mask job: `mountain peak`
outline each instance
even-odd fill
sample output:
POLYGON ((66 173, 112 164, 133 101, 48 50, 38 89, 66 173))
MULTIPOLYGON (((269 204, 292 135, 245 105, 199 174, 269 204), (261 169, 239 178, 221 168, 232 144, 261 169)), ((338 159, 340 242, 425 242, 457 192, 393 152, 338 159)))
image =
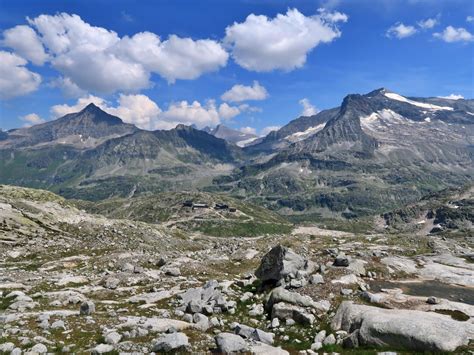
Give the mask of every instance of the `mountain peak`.
POLYGON ((91 113, 98 112, 106 112, 99 107, 93 103, 91 102, 85 107, 80 111, 83 112, 87 112, 91 113))

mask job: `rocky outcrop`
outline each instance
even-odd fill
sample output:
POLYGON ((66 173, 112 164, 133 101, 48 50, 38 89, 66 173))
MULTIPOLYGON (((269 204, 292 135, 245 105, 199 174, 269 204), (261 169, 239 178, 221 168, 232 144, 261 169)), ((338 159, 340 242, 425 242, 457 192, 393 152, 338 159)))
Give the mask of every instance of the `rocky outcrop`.
POLYGON ((288 277, 295 278, 299 272, 308 272, 311 268, 311 264, 308 260, 297 254, 290 249, 281 245, 278 245, 273 248, 263 257, 260 265, 255 274, 260 279, 265 282, 268 281, 275 282, 288 277))
POLYGON ((370 306, 353 304, 352 302, 346 301, 341 304, 331 324, 332 328, 337 330, 341 329, 350 332, 351 341, 346 341, 345 344, 357 344, 369 346, 400 348, 412 351, 424 351, 447 352, 453 351, 460 347, 468 344, 470 340, 474 338, 474 326, 469 323, 456 321, 445 315, 411 310, 400 310, 384 309, 370 306))

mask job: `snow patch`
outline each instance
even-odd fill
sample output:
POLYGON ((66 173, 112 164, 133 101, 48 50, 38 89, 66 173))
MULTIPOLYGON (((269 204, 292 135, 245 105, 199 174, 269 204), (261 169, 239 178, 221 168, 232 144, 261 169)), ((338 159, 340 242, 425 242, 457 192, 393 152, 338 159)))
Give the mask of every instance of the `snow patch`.
POLYGON ((424 121, 430 123, 431 122, 431 118, 429 117, 428 117, 424 119, 424 121))
POLYGON ((425 108, 431 110, 437 111, 438 110, 445 110, 451 111, 455 110, 451 107, 433 105, 433 104, 424 103, 408 99, 400 95, 393 93, 389 93, 385 92, 384 95, 389 98, 393 100, 394 100, 407 103, 415 106, 425 108))
POLYGON ((309 128, 304 131, 296 132, 284 138, 287 140, 294 143, 294 142, 301 141, 315 134, 320 131, 325 127, 326 123, 323 123, 316 126, 309 127, 309 128))
POLYGON ((244 147, 251 143, 260 137, 253 137, 251 138, 237 142, 236 145, 240 147, 244 147))

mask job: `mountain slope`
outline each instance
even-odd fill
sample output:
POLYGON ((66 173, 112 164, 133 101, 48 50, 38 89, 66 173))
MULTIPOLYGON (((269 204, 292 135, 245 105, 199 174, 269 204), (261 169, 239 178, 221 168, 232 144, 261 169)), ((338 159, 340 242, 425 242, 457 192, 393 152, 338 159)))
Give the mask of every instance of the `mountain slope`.
POLYGON ((241 159, 241 153, 239 148, 213 136, 194 128, 181 125, 169 131, 144 131, 130 125, 125 124, 118 118, 109 115, 92 105, 78 113, 65 116, 55 121, 23 130, 21 135, 16 132, 10 133, 8 139, 0 148, 0 182, 52 189, 69 197, 101 199, 116 195, 125 196, 136 191, 162 191, 168 189, 183 188, 206 183, 215 176, 231 170, 236 162, 241 159), (80 137, 85 138, 77 141, 69 139, 73 136, 80 137), (38 132, 44 132, 39 136, 34 136, 38 132), (93 139, 93 144, 85 144, 93 139))
MULTIPOLYGON (((470 100, 419 99, 407 98, 384 89, 379 89, 365 95, 350 95, 345 98, 337 113, 328 120, 321 129, 309 136, 290 145, 286 148, 278 147, 270 151, 274 154, 267 159, 255 159, 254 163, 243 167, 227 179, 215 179, 215 189, 224 189, 238 195, 245 196, 287 214, 306 214, 310 216, 359 216, 392 209, 414 201, 432 191, 469 182, 474 175, 473 161, 474 125, 474 102, 470 100)), ((285 137, 285 133, 275 132, 274 136, 285 137)), ((298 127, 298 121, 291 124, 298 127)))
POLYGON ((70 145, 79 148, 86 148, 95 146, 109 139, 118 137, 138 131, 134 125, 123 123, 121 119, 105 112, 92 103, 79 112, 68 114, 56 120, 24 128, 8 131, 6 139, 0 140, 0 148, 19 148, 26 147, 31 148, 35 146, 47 145, 64 144, 70 145))
POLYGON ((230 128, 221 124, 208 132, 218 138, 224 139, 225 141, 238 145, 236 146, 244 147, 251 144, 258 139, 258 136, 254 134, 246 133, 236 130, 230 128))

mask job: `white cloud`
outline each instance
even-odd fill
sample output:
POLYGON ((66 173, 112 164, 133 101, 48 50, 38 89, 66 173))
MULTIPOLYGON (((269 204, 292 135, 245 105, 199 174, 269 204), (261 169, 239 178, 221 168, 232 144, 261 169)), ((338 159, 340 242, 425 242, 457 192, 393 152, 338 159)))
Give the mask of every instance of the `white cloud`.
POLYGON ((47 122, 35 113, 31 113, 19 118, 23 121, 26 122, 25 127, 29 127, 29 126, 47 122))
POLYGON ((304 98, 299 101, 299 102, 303 109, 301 113, 301 116, 311 116, 315 115, 318 111, 316 107, 310 103, 310 101, 306 98, 304 98))
POLYGON ((252 86, 247 86, 238 84, 233 86, 230 90, 226 91, 221 97, 222 100, 227 101, 234 102, 238 102, 250 100, 264 100, 269 96, 267 90, 256 81, 254 81, 252 86))
POLYGON ((78 98, 83 96, 87 94, 88 93, 84 90, 80 89, 70 78, 59 77, 51 81, 50 86, 60 88, 61 90, 66 96, 71 97, 76 97, 78 98))
POLYGON ((257 133, 255 128, 247 126, 248 127, 242 127, 238 130, 243 133, 248 134, 256 135, 257 133))
POLYGON ((203 105, 197 101, 190 103, 183 101, 172 103, 165 112, 161 115, 158 127, 166 129, 175 127, 178 124, 182 124, 189 125, 194 124, 199 128, 207 126, 215 126, 220 123, 220 117, 214 102, 212 100, 203 105))
POLYGON ((282 127, 280 126, 268 126, 264 128, 263 128, 260 133, 261 136, 265 136, 269 134, 270 132, 279 130, 282 127))
POLYGON ((461 95, 457 94, 451 94, 447 96, 437 96, 440 98, 455 100, 463 99, 465 98, 461 95))
POLYGON ((167 110, 163 110, 152 100, 148 96, 140 94, 134 95, 127 95, 121 94, 116 105, 112 105, 100 97, 89 95, 78 99, 74 105, 56 105, 51 108, 51 112, 54 117, 60 117, 70 113, 74 113, 80 111, 89 104, 93 103, 105 111, 111 114, 119 117, 125 122, 133 124, 140 128, 148 130, 163 129, 170 129, 179 124, 191 125, 195 124, 199 128, 207 126, 215 126, 223 120, 232 118, 244 111, 240 108, 231 106, 225 103, 221 104, 218 108, 214 100, 209 100, 204 105, 197 101, 190 102, 186 101, 174 102, 169 105, 167 110))
POLYGON ((41 77, 39 74, 32 72, 25 67, 27 61, 18 55, 4 51, 0 51, 0 99, 8 99, 19 96, 25 95, 34 91, 38 88, 41 82, 41 77))
POLYGON ((417 31, 414 26, 409 25, 405 25, 402 23, 398 23, 390 27, 386 32, 386 36, 390 38, 395 37, 399 39, 401 39, 409 37, 415 34, 417 31))
POLYGON ((4 39, 1 42, 2 45, 13 49, 19 55, 37 65, 42 65, 46 60, 48 56, 45 52, 42 44, 35 31, 31 27, 24 25, 18 25, 3 32, 4 39))
POLYGON ((148 70, 159 74, 171 83, 175 82, 176 79, 195 79, 204 73, 215 71, 227 64, 228 54, 220 44, 212 40, 199 40, 195 41, 189 38, 180 38, 175 35, 171 35, 168 40, 162 42, 156 34, 148 32, 143 32, 137 34, 132 37, 124 37, 117 47, 117 52, 134 61, 141 63, 148 70))
POLYGON ((240 114, 241 112, 240 108, 239 107, 231 106, 226 103, 222 103, 219 107, 219 116, 224 119, 230 119, 240 114))
POLYGON ((427 30, 425 29, 430 29, 439 24, 439 22, 437 18, 428 18, 428 19, 417 22, 417 25, 422 29, 427 30))
POLYGON ((151 100, 148 96, 139 94, 140 95, 125 95, 121 94, 119 98, 119 105, 114 108, 108 108, 107 110, 109 113, 119 117, 125 122, 133 124, 142 129, 152 130, 156 128, 156 122, 159 116, 162 111, 155 102, 151 100))
POLYGON ((433 36, 442 40, 449 43, 456 42, 466 42, 473 41, 474 39, 474 35, 469 32, 465 29, 463 28, 454 28, 453 26, 449 26, 445 28, 443 32, 439 33, 434 33, 433 36))
POLYGON ((474 16, 467 16, 466 18, 466 22, 474 22, 474 16))
POLYGON ((219 42, 207 39, 197 40, 170 35, 167 40, 162 41, 158 35, 150 32, 144 32, 120 38, 116 32, 103 28, 93 26, 85 22, 77 15, 61 13, 54 15, 42 15, 28 20, 29 26, 18 26, 5 31, 5 41, 19 53, 24 53, 25 57, 39 64, 48 59, 53 67, 63 75, 61 79, 68 85, 67 89, 74 86, 82 90, 100 93, 112 93, 117 91, 134 92, 152 86, 150 81, 151 73, 157 73, 171 83, 178 79, 195 79, 205 73, 217 70, 227 64, 228 54, 219 42), (50 56, 46 57, 43 48, 44 44, 50 56))
MULTIPOLYGON (((286 14, 278 14, 274 19, 263 15, 250 14, 244 22, 231 25, 226 28, 226 35, 223 42, 231 49, 233 58, 237 63, 245 69, 262 72, 280 69, 289 71, 301 67, 305 64, 308 53, 321 43, 328 43, 339 37, 341 33, 333 21, 328 20, 328 15, 324 12, 311 16, 305 16, 296 9, 289 9, 286 14)), ((342 18, 338 14, 333 20, 342 18)))
POLYGON ((322 18, 327 21, 335 23, 338 22, 347 22, 348 18, 349 17, 345 14, 337 11, 330 13, 332 12, 328 12, 323 8, 318 9, 318 11, 321 15, 321 19, 322 18))

